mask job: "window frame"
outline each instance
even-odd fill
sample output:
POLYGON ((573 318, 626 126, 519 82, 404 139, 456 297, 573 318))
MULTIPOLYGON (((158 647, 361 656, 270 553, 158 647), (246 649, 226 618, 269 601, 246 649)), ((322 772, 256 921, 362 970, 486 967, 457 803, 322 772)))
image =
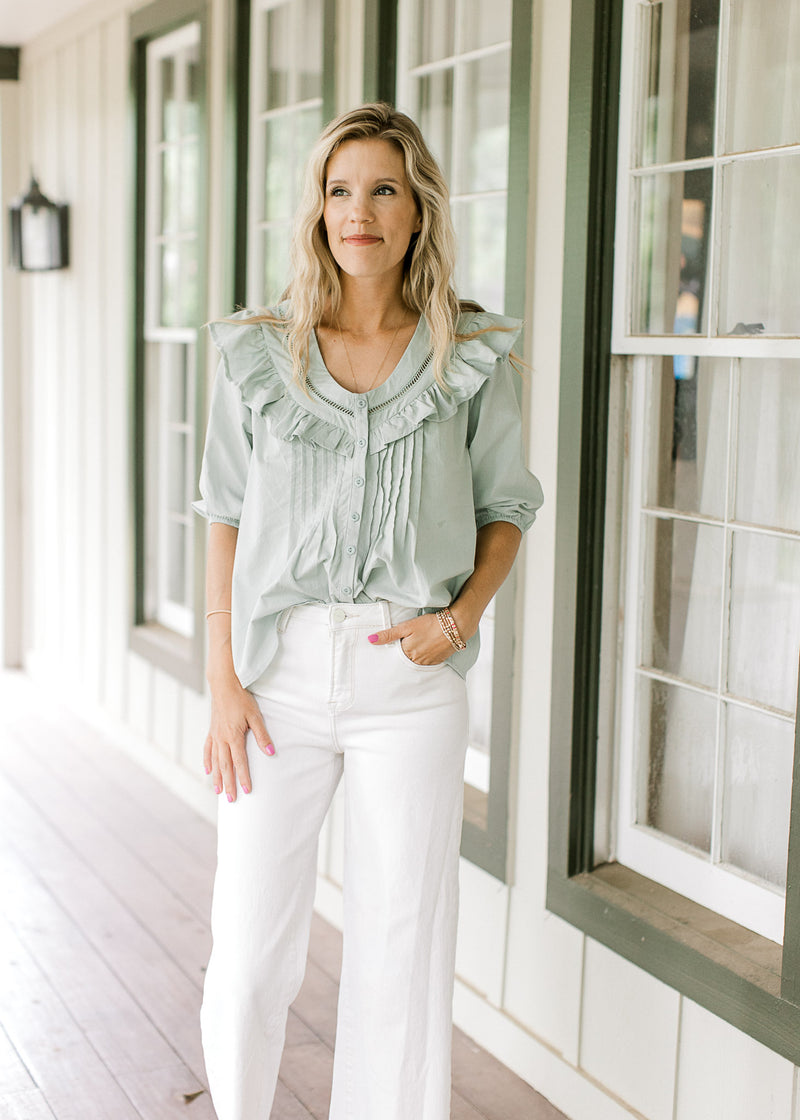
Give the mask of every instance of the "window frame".
MULTIPOLYGON (((145 204, 147 185, 147 44, 194 21, 200 25, 199 66, 199 165, 201 172, 199 191, 198 249, 199 305, 203 310, 207 305, 208 199, 208 145, 206 96, 208 85, 208 12, 205 0, 158 0, 131 14, 129 23, 131 140, 134 188, 131 201, 134 238, 135 279, 131 337, 131 365, 132 531, 133 583, 128 648, 196 691, 205 691, 205 635, 202 621, 204 608, 204 534, 195 530, 190 565, 194 583, 191 608, 196 621, 190 638, 148 618, 146 577, 147 482, 146 442, 148 437, 147 392, 145 373, 145 329, 149 296, 146 287, 146 236, 145 204)), ((205 382, 206 346, 199 322, 196 339, 192 418, 195 440, 192 477, 196 479, 200 468, 206 397, 205 382)))
MULTIPOLYGON (((603 765, 601 729, 615 682, 600 684, 604 578, 615 573, 613 532, 606 534, 606 518, 613 522, 619 498, 619 458, 609 452, 609 424, 616 425, 621 404, 621 360, 612 358, 611 341, 619 91, 623 0, 573 0, 572 9, 560 396, 553 678, 547 907, 596 940, 796 1064, 800 1063, 800 729, 796 723, 784 942, 775 970, 743 967, 700 932, 700 921, 708 912, 638 876, 640 890, 611 888, 607 879, 620 865, 596 866, 595 849, 603 851, 603 828, 596 818, 599 772, 603 765), (643 891, 657 900, 652 906, 642 903, 643 891)), ((773 943, 758 938, 758 950, 776 949, 773 943)))

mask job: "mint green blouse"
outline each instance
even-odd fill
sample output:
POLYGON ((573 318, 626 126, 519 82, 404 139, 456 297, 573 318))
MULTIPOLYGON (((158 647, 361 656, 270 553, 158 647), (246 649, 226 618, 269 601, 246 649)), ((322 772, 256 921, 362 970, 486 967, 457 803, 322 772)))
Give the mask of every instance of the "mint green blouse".
MULTIPOLYGON (((447 393, 434 380, 428 325, 422 317, 406 350, 386 382, 364 394, 354 394, 339 385, 325 367, 315 337, 311 335, 307 392, 295 381, 283 330, 268 323, 213 322, 209 328, 222 359, 214 384, 200 481, 201 498, 192 507, 205 518, 239 527, 232 583, 232 643, 234 668, 244 688, 263 674, 277 649, 277 618, 285 608, 302 603, 359 603, 385 600, 426 611, 449 605, 473 570, 477 529, 495 520, 509 521, 525 532, 542 502, 541 486, 524 465, 519 412, 508 355, 521 326, 517 321, 482 312, 462 315, 459 334, 497 325, 511 327, 458 343, 446 371, 447 393)), ((473 665, 478 652, 477 635, 448 661, 461 676, 473 665)), ((282 303, 273 312, 285 318, 289 306, 282 303)), ((245 310, 230 318, 253 316, 245 310)))

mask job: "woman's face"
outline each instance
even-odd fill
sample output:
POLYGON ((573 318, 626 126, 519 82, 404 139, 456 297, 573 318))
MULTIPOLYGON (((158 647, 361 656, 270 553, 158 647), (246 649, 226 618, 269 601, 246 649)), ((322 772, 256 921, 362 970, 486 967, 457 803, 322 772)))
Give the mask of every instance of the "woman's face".
POLYGON ((413 234, 421 229, 420 214, 406 175, 403 154, 394 143, 379 138, 346 140, 328 161, 323 219, 332 255, 342 272, 355 278, 379 278, 395 271, 401 279, 404 258, 413 234))

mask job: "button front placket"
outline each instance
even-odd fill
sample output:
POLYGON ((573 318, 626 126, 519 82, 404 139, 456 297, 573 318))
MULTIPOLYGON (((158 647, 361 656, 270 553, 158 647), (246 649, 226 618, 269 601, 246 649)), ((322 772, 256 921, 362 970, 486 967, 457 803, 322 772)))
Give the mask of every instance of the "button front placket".
POLYGON ((358 585, 358 540, 366 490, 366 459, 369 440, 369 413, 368 402, 363 395, 356 400, 354 409, 355 443, 351 466, 351 485, 348 526, 347 531, 340 543, 344 556, 341 563, 341 594, 343 600, 350 602, 358 585))

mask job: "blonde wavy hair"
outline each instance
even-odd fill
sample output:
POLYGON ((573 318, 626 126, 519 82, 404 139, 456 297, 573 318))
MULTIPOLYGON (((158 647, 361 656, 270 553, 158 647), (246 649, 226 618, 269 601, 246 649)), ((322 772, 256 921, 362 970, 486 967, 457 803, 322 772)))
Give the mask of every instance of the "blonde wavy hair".
POLYGON ((267 312, 243 321, 281 323, 285 327, 295 376, 300 384, 305 384, 311 334, 327 311, 335 318, 339 312, 342 296, 339 268, 329 248, 323 217, 326 194, 327 166, 339 147, 349 140, 380 139, 394 143, 404 156, 405 171, 421 217, 421 230, 412 237, 404 263, 402 298, 407 307, 425 317, 430 330, 434 373, 439 384, 446 388, 444 372, 455 342, 484 333, 486 329, 459 336, 456 327, 459 314, 465 310, 481 310, 477 304, 458 301, 454 288, 455 237, 451 218, 447 183, 414 120, 386 103, 370 103, 344 113, 329 123, 315 143, 307 163, 302 197, 296 213, 291 248, 291 279, 283 298, 291 300, 290 316, 284 321, 267 312))

